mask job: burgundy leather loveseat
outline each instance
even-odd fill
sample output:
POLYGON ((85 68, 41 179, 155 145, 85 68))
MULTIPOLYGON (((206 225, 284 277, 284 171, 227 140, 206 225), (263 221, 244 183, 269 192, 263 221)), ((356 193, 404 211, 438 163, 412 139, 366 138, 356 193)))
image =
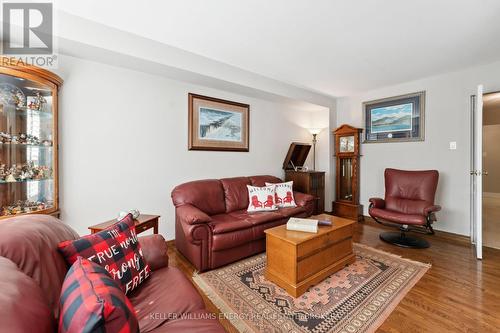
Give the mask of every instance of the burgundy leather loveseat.
POLYGON ((265 186, 265 182, 280 183, 280 179, 273 176, 253 176, 232 178, 191 181, 175 187, 172 192, 172 199, 176 209, 176 248, 200 271, 204 271, 225 265, 245 257, 265 251, 265 230, 272 227, 285 224, 290 217, 307 217, 312 214, 314 198, 310 195, 294 192, 297 208, 284 208, 271 212, 246 213, 249 203, 247 185, 258 186, 265 186))
MULTIPOLYGON (((79 237, 69 226, 54 217, 42 215, 32 215, 10 218, 0 222, 0 320, 2 332, 57 332, 58 305, 61 289, 67 270, 67 265, 57 250, 58 242, 79 237)), ((206 311, 204 302, 191 283, 179 269, 168 266, 167 246, 163 237, 158 234, 139 238, 145 258, 152 270, 151 276, 136 290, 131 293, 129 297, 137 313, 141 332, 225 332, 214 315, 206 311)))

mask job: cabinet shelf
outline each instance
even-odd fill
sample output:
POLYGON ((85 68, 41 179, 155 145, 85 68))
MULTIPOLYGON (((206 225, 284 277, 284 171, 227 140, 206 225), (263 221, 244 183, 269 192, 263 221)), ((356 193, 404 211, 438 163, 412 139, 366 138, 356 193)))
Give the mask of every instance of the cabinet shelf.
POLYGON ((38 182, 49 181, 54 179, 52 178, 44 178, 42 179, 32 179, 18 180, 10 182, 4 180, 0 180, 0 184, 14 184, 23 183, 38 182))
POLYGON ((34 148, 51 149, 53 148, 52 144, 50 145, 39 144, 37 145, 30 144, 14 143, 4 143, 0 142, 0 148, 4 147, 5 148, 11 147, 14 148, 23 147, 34 148))
POLYGON ((30 116, 37 116, 43 119, 52 119, 53 115, 51 112, 44 111, 40 110, 30 109, 26 107, 17 107, 14 109, 4 108, 2 112, 0 112, 0 114, 13 114, 17 116, 25 117, 30 116))

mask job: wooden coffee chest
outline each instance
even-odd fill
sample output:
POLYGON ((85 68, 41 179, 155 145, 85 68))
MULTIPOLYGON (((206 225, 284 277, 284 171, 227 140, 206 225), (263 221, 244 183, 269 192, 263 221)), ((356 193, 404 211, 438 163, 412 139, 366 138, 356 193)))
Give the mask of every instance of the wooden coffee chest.
POLYGON ((286 230, 286 224, 265 230, 266 236, 266 246, 267 264, 265 272, 265 277, 287 291, 292 297, 297 297, 304 293, 308 288, 320 282, 325 278, 355 261, 355 256, 353 252, 353 237, 355 221, 343 218, 322 214, 311 218, 323 220, 332 220, 332 226, 320 226, 317 233, 310 233, 286 230))

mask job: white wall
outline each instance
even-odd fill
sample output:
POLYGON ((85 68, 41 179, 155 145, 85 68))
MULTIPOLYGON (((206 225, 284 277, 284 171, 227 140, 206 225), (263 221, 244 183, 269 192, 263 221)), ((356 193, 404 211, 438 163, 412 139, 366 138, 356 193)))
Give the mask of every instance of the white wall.
POLYGON ((356 96, 344 97, 337 100, 337 125, 346 123, 362 127, 362 102, 382 98, 426 90, 425 129, 425 142, 363 144, 361 151, 361 201, 367 214, 369 197, 384 196, 384 187, 383 170, 388 167, 417 170, 418 169, 438 169, 440 174, 436 203, 442 205, 443 209, 438 215, 438 221, 434 228, 464 235, 470 234, 469 209, 470 133, 470 96, 474 94, 478 84, 485 84, 485 92, 500 91, 500 62, 464 70, 366 92, 356 96), (450 141, 457 141, 457 150, 448 150, 450 141))
MULTIPOLYGON (((60 191, 62 219, 81 234, 88 233, 87 226, 113 218, 120 210, 136 208, 143 212, 161 215, 160 232, 168 239, 174 238, 174 211, 170 196, 172 188, 182 182, 199 179, 264 174, 283 176, 282 162, 291 141, 310 141, 310 135, 302 126, 306 126, 319 117, 307 110, 293 109, 289 106, 233 94, 171 80, 161 77, 61 55, 59 59, 59 74, 65 81, 60 93, 60 191), (250 152, 215 152, 187 151, 188 97, 189 92, 203 94, 250 104, 250 152)), ((319 166, 327 165, 328 155, 319 156, 319 166)), ((318 147, 320 151, 329 148, 326 140, 321 140, 318 147)))

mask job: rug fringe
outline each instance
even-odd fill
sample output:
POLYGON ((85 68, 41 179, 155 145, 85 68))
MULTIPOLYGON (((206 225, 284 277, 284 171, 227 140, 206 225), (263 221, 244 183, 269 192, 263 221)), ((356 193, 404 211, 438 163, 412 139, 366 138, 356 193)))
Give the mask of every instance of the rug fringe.
POLYGON ((376 252, 381 253, 385 255, 393 257, 407 261, 411 263, 425 267, 429 268, 433 267, 431 263, 425 263, 418 261, 406 258, 402 256, 388 252, 366 245, 359 243, 354 242, 354 246, 356 246, 376 252))
MULTIPOLYGON (((192 278, 193 280, 215 306, 223 313, 229 314, 234 313, 230 307, 224 302, 222 297, 218 296, 213 290, 203 279, 196 271, 192 278)), ((256 332, 248 326, 243 320, 234 316, 229 316, 229 318, 225 317, 226 319, 230 321, 233 326, 240 332, 247 333, 251 333, 256 332)))

